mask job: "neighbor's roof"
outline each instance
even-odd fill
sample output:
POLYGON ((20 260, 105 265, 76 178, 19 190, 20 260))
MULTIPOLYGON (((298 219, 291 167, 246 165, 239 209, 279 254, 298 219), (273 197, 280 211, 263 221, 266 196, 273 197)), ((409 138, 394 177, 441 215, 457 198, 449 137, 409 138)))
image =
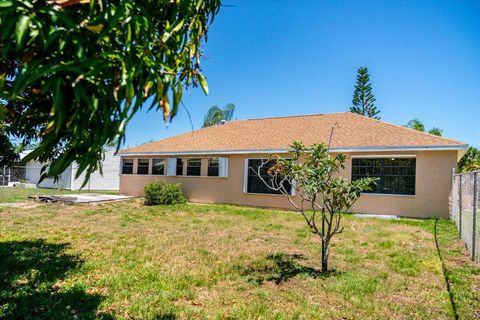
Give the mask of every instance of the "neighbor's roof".
POLYGON ((243 120, 230 121, 222 125, 212 126, 161 140, 126 149, 119 151, 121 155, 133 154, 137 155, 160 154, 168 155, 195 154, 218 154, 278 152, 287 151, 290 144, 296 139, 308 146, 317 143, 328 143, 332 127, 335 126, 331 144, 331 151, 353 152, 360 151, 417 150, 429 150, 466 149, 467 145, 461 142, 428 134, 411 129, 347 112, 339 113, 243 120))

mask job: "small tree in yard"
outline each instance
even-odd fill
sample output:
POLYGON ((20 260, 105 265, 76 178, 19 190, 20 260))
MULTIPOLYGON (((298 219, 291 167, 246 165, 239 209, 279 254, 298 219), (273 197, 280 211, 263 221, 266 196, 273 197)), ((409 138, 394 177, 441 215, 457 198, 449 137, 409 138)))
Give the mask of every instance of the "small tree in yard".
POLYGON ((292 158, 277 157, 273 160, 274 164, 268 169, 269 181, 261 177, 260 170, 265 166, 272 163, 272 159, 263 161, 256 173, 269 188, 283 194, 297 211, 301 213, 312 233, 320 237, 322 245, 321 272, 328 272, 328 260, 330 252, 330 243, 333 236, 343 231, 341 224, 342 212, 348 211, 360 196, 361 192, 369 190, 374 182, 373 178, 363 178, 351 182, 336 175, 343 168, 347 155, 341 154, 330 156, 328 146, 321 144, 316 144, 308 148, 298 141, 292 144, 292 158), (298 196, 297 200, 292 194, 298 196))

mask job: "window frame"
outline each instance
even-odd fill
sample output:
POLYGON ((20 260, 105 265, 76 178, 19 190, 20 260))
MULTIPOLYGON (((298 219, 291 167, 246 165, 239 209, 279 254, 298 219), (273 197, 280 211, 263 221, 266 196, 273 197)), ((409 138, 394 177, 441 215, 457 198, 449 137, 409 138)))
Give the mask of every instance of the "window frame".
MULTIPOLYGON (((149 174, 150 160, 151 159, 139 158, 137 160, 137 170, 136 174, 139 175, 147 175, 149 174), (141 173, 139 172, 140 166, 140 162, 142 161, 146 161, 146 167, 147 171, 145 173, 141 173)), ((145 165, 142 165, 142 168, 145 168, 145 165)))
POLYGON ((175 170, 176 176, 183 176, 184 160, 183 158, 176 158, 175 170), (179 170, 180 168, 180 172, 179 174, 179 170), (181 164, 180 166, 178 165, 181 164))
POLYGON ((121 174, 124 175, 122 174, 128 175, 132 175, 133 173, 134 163, 134 159, 126 158, 127 159, 123 158, 121 164, 121 174), (131 171, 130 173, 126 173, 124 169, 125 169, 125 162, 127 161, 131 161, 131 167, 130 165, 131 171))
POLYGON ((220 158, 218 157, 210 157, 212 158, 208 158, 207 169, 207 176, 210 177, 219 177, 220 175, 220 158), (216 166, 212 166, 211 163, 212 159, 216 161, 216 166), (216 174, 211 174, 211 170, 215 172, 216 170, 216 174))
POLYGON ((200 158, 188 158, 187 161, 186 176, 201 176, 202 172, 202 159, 200 158), (192 169, 195 168, 195 172, 196 171, 198 167, 198 174, 193 174, 188 170, 192 168, 192 169), (190 162, 197 162, 200 164, 197 166, 190 166, 190 162))
MULTIPOLYGON (((271 192, 272 193, 253 192, 249 192, 248 189, 249 183, 248 183, 250 175, 250 164, 249 164, 251 160, 267 160, 264 158, 246 158, 244 162, 244 181, 243 190, 244 194, 252 195, 271 196, 284 196, 281 192, 277 193, 271 192)), ((291 186, 290 191, 290 196, 295 196, 295 184, 296 186, 295 180, 291 180, 293 181, 290 181, 291 186)))
POLYGON ((151 175, 155 175, 162 176, 166 174, 166 170, 167 162, 166 158, 152 158, 151 161, 151 175), (155 162, 156 160, 160 160, 160 161, 163 165, 162 169, 162 173, 155 173, 154 170, 155 166, 155 162))
POLYGON ((375 190, 362 192, 363 195, 395 196, 413 197, 416 196, 417 188, 416 184, 417 172, 417 168, 416 155, 364 155, 360 156, 352 156, 351 161, 351 173, 350 177, 352 181, 359 178, 368 176, 373 177, 377 177, 381 180, 378 181, 379 187, 375 190), (397 186, 397 192, 385 192, 385 177, 390 178, 400 177, 413 179, 413 186, 405 189, 409 189, 413 187, 413 193, 401 193, 397 186), (379 168, 378 166, 379 172, 371 175, 360 173, 355 173, 355 168, 354 164, 355 160, 365 160, 380 161, 379 168), (391 161, 393 160, 414 160, 413 165, 409 166, 398 166, 400 165, 393 166, 385 165, 385 161, 391 161), (413 174, 401 174, 401 168, 413 168, 413 174), (394 167, 398 172, 397 174, 385 173, 385 168, 392 170, 394 167))

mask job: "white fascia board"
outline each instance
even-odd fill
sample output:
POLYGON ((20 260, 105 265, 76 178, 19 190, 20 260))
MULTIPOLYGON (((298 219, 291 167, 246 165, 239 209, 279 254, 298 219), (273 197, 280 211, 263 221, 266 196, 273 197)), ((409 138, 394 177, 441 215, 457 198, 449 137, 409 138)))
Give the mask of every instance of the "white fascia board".
POLYGON ((369 154, 355 155, 355 154, 350 157, 352 158, 360 159, 364 158, 368 159, 377 158, 416 158, 416 154, 369 154))
MULTIPOLYGON (((123 156, 149 156, 153 155, 170 156, 211 155, 224 155, 247 154, 265 154, 288 153, 292 151, 291 149, 252 149, 250 150, 225 150, 203 151, 192 151, 170 152, 143 152, 119 153, 116 155, 123 156)), ((441 151, 464 150, 468 149, 468 144, 463 144, 461 145, 429 146, 408 146, 374 147, 363 147, 341 148, 331 148, 330 151, 334 153, 372 152, 386 152, 393 151, 397 152, 412 151, 441 151)))
POLYGON ((290 149, 259 149, 255 150, 226 150, 204 151, 193 151, 171 152, 143 152, 121 153, 117 155, 124 156, 147 156, 151 155, 174 156, 183 156, 206 155, 221 155, 244 154, 260 154, 283 153, 287 153, 291 151, 290 149))
POLYGON ((397 152, 410 151, 444 151, 465 150, 469 149, 467 144, 463 144, 461 145, 457 145, 435 146, 394 146, 388 147, 390 146, 384 147, 365 147, 343 148, 332 148, 331 151, 336 153, 341 152, 348 152, 346 153, 355 152, 384 152, 393 151, 397 152))

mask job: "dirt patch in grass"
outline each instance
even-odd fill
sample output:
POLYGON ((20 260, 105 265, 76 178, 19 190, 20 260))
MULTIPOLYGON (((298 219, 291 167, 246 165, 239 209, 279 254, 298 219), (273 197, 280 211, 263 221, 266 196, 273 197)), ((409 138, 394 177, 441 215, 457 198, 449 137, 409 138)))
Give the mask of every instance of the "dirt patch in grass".
POLYGON ((30 209, 35 208, 39 206, 39 204, 37 204, 29 202, 15 202, 13 203, 0 203, 0 207, 9 207, 25 209, 30 209))

